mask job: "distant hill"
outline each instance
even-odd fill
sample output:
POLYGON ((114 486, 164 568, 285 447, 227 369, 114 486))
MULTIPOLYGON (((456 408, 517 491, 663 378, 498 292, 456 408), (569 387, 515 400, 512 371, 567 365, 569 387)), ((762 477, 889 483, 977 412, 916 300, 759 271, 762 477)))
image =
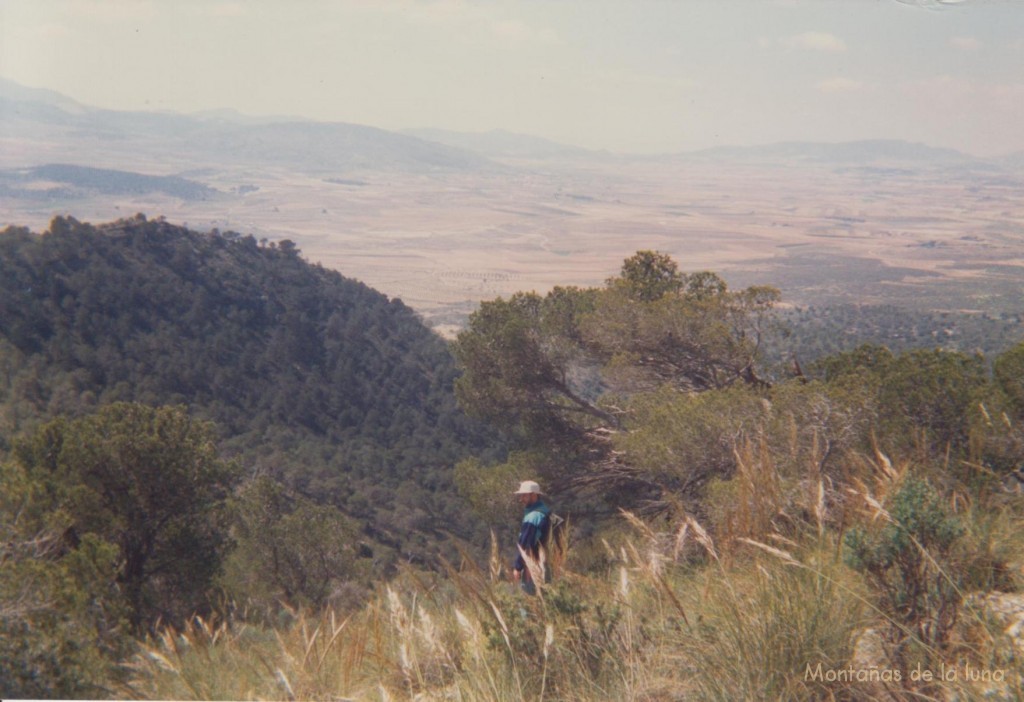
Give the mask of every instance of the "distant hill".
POLYGON ((435 171, 490 170, 497 167, 484 158, 474 153, 371 127, 338 123, 294 122, 244 126, 204 122, 204 127, 195 131, 190 138, 195 147, 229 161, 256 163, 286 163, 311 169, 333 172, 339 170, 367 170, 424 172, 435 171))
POLYGON ((91 109, 56 91, 25 86, 10 80, 0 77, 0 103, 3 107, 0 111, 16 110, 18 104, 26 105, 47 106, 72 114, 87 112, 91 109))
POLYGON ((211 199, 219 192, 200 183, 176 176, 156 176, 117 170, 95 168, 64 164, 48 164, 37 167, 0 171, 0 195, 32 199, 72 199, 95 193, 120 195, 127 194, 161 193, 189 201, 211 199))
POLYGON ((462 456, 488 450, 491 441, 456 409, 452 388, 456 368, 445 343, 426 328, 408 307, 340 274, 305 262, 290 241, 261 246, 252 236, 198 232, 140 217, 97 226, 57 217, 43 236, 12 227, 0 233, 0 444, 52 415, 78 415, 115 400, 187 405, 193 414, 216 421, 224 433, 224 450, 241 458, 249 474, 268 473, 318 502, 335 506, 362 521, 370 538, 394 549, 403 558, 422 559, 435 550, 442 529, 470 537, 476 527, 453 493, 450 470, 462 456))
POLYGON ((143 152, 174 153, 177 160, 187 158, 199 163, 267 165, 276 164, 307 171, 375 170, 420 173, 439 171, 489 170, 499 168, 479 154, 406 135, 362 125, 301 120, 283 121, 248 119, 229 111, 192 116, 168 112, 136 112, 93 109, 51 91, 39 90, 0 80, 0 132, 15 139, 96 144, 118 153, 143 152))

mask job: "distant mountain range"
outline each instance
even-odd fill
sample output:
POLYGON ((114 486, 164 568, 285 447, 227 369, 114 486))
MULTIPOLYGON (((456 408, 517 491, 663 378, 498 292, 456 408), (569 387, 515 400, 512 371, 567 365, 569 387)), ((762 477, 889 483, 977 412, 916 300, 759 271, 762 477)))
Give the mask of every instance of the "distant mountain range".
POLYGON ((275 121, 247 120, 232 111, 208 113, 193 116, 163 112, 133 112, 92 109, 52 91, 32 89, 4 80, 0 81, 0 132, 4 137, 52 143, 66 141, 92 144, 96 149, 136 155, 157 151, 174 154, 176 161, 186 157, 198 163, 253 165, 281 165, 305 171, 336 173, 340 171, 365 170, 415 172, 496 170, 501 168, 479 154, 407 135, 355 124, 306 121, 275 121))
MULTIPOLYGON (((19 104, 22 108, 41 107, 47 107, 57 109, 71 114, 88 112, 92 109, 62 94, 52 90, 29 87, 0 77, 0 99, 6 103, 19 104)), ((8 106, 4 104, 4 108, 0 115, 7 117, 8 106)))
POLYGON ((252 117, 227 108, 189 115, 167 112, 135 112, 94 109, 53 91, 28 87, 0 78, 0 136, 29 141, 86 144, 105 153, 131 153, 137 163, 139 154, 175 154, 175 161, 190 160, 198 164, 239 165, 278 165, 312 173, 364 171, 421 173, 442 172, 499 172, 511 166, 501 163, 502 159, 636 161, 650 160, 743 162, 763 164, 817 164, 852 166, 887 162, 929 167, 952 166, 1021 168, 1024 164, 1024 152, 997 159, 980 159, 956 150, 891 139, 866 140, 837 143, 787 142, 754 146, 728 146, 656 156, 634 156, 580 148, 537 137, 500 130, 471 133, 429 128, 390 131, 357 124, 319 122, 293 117, 252 117))

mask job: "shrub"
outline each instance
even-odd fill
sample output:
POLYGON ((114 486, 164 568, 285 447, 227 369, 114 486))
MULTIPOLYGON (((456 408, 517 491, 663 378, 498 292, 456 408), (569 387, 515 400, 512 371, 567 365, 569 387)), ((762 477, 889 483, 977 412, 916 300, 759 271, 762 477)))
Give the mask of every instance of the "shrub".
POLYGON ((880 527, 855 527, 845 535, 847 562, 854 568, 866 574, 879 594, 881 608, 891 623, 890 636, 899 643, 896 654, 900 658, 906 642, 912 640, 933 651, 945 643, 956 620, 962 594, 960 573, 953 563, 954 550, 965 531, 960 519, 953 514, 932 485, 920 478, 908 477, 891 497, 887 509, 880 513, 885 519, 880 527))

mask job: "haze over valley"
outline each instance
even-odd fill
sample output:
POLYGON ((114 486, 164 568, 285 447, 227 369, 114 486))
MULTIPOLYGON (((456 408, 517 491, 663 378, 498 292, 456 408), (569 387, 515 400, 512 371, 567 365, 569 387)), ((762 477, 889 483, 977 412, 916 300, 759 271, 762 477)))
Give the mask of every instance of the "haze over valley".
POLYGON ((804 305, 844 302, 885 303, 1000 313, 1020 308, 1024 293, 1024 161, 1019 157, 980 159, 959 152, 895 140, 835 144, 793 143, 646 156, 590 151, 505 132, 466 134, 433 130, 404 134, 355 125, 248 119, 233 113, 194 116, 95 110, 48 91, 35 91, 7 82, 3 93, 0 222, 42 230, 57 213, 99 223, 140 212, 190 226, 295 241, 305 256, 405 301, 437 329, 452 332, 478 301, 522 290, 546 291, 556 284, 596 285, 609 276, 624 257, 641 248, 668 252, 687 270, 715 270, 734 285, 769 284, 782 288, 785 302, 804 305))

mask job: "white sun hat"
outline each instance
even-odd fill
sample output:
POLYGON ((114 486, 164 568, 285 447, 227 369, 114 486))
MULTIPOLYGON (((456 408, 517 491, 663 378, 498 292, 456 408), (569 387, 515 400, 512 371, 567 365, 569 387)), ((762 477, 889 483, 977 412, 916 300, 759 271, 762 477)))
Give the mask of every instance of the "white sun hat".
POLYGON ((518 490, 514 494, 518 495, 525 494, 542 494, 541 488, 537 482, 528 480, 526 481, 522 481, 518 490))

